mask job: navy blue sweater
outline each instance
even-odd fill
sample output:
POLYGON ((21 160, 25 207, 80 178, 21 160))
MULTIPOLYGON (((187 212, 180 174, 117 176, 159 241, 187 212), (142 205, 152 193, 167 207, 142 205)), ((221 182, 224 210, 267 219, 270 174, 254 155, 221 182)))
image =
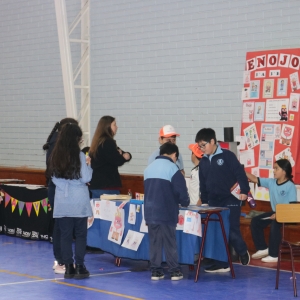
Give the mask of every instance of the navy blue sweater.
POLYGON ((246 175, 243 167, 237 159, 234 153, 226 149, 222 149, 218 146, 216 153, 212 155, 211 159, 205 155, 201 160, 199 166, 199 174, 201 198, 202 202, 216 205, 216 201, 221 206, 225 205, 224 200, 229 198, 233 199, 230 190, 233 185, 237 182, 239 183, 241 190, 241 194, 245 194, 247 195, 250 189, 246 175))
POLYGON ((190 201, 184 177, 174 162, 168 156, 159 156, 144 170, 144 211, 146 224, 162 224, 174 226, 178 223, 179 205, 188 206, 190 201))

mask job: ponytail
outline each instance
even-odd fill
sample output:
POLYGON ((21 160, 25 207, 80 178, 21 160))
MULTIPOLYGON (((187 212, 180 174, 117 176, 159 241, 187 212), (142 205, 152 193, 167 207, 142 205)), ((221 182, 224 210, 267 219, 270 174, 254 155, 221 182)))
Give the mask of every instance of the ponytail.
POLYGON ((46 143, 43 146, 43 150, 45 150, 45 151, 49 149, 49 143, 53 135, 56 131, 58 128, 60 124, 58 121, 53 128, 50 134, 47 139, 46 143))

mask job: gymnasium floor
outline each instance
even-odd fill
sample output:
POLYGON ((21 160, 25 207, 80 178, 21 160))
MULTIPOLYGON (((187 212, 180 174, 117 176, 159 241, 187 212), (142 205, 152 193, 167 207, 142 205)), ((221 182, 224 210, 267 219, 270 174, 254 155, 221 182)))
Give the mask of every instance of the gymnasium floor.
POLYGON ((272 268, 253 266, 242 266, 238 264, 234 264, 236 278, 232 279, 230 273, 212 274, 205 273, 202 268, 198 282, 194 283, 195 271, 190 271, 188 266, 181 266, 184 274, 184 279, 180 281, 171 281, 167 274, 164 280, 156 281, 151 281, 147 262, 123 259, 120 267, 114 266, 114 257, 109 254, 98 254, 92 253, 86 254, 86 265, 91 274, 90 278, 82 280, 69 279, 65 280, 61 274, 54 274, 52 269, 53 263, 52 244, 44 241, 31 241, 18 238, 0 235, 0 299, 7 299, 11 300, 18 299, 40 299, 44 300, 53 299, 61 300, 70 299, 92 300, 97 299, 205 299, 253 299, 257 300, 264 299, 294 299, 291 276, 291 272, 281 271, 280 276, 279 290, 275 290, 275 273, 274 264, 268 266, 272 268))

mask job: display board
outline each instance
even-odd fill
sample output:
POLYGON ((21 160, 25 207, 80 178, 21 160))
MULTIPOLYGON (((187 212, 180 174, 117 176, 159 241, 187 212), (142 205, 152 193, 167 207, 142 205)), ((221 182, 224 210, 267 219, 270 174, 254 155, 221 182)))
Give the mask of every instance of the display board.
POLYGON ((299 127, 300 119, 299 112, 300 90, 299 76, 300 58, 300 48, 295 49, 267 50, 256 52, 248 52, 246 56, 245 69, 243 76, 242 102, 243 110, 242 117, 240 153, 240 161, 245 167, 246 171, 260 177, 273 177, 273 164, 277 159, 286 158, 291 162, 293 168, 294 182, 300 185, 300 178, 299 127))

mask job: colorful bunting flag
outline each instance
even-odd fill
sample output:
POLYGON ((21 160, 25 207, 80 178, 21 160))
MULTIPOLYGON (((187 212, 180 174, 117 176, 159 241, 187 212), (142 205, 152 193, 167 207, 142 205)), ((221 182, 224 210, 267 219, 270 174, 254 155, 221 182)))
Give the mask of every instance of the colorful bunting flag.
POLYGON ((48 205, 48 198, 44 198, 46 199, 41 200, 42 206, 45 212, 46 214, 48 209, 47 203, 48 205))
POLYGON ((29 202, 25 203, 28 215, 29 218, 31 213, 32 207, 32 202, 29 202))
POLYGON ((33 204, 37 217, 39 214, 39 210, 41 201, 35 201, 37 202, 33 202, 33 204))
POLYGON ((5 208, 7 206, 9 202, 11 197, 10 196, 9 194, 5 193, 5 208))
POLYGON ((19 201, 18 204, 19 212, 20 216, 21 216, 24 206, 25 203, 21 201, 19 201))
POLYGON ((18 200, 14 198, 12 198, 11 203, 12 211, 13 213, 18 203, 18 200))

